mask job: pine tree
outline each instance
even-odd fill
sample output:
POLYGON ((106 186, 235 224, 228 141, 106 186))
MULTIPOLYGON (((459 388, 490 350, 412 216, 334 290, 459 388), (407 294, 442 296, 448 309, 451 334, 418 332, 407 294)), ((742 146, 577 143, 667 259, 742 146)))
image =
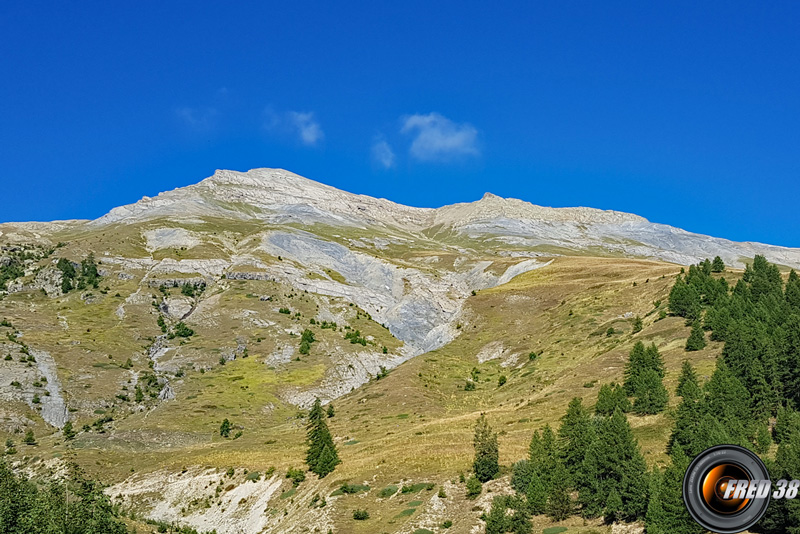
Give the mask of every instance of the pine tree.
POLYGON ((513 489, 520 494, 524 494, 531 482, 533 474, 533 469, 531 463, 526 458, 513 463, 512 470, 511 484, 513 489))
POLYGON ((220 435, 225 438, 228 438, 230 434, 232 427, 231 423, 230 422, 226 417, 221 424, 220 427, 220 435))
POLYGON ((676 394, 681 397, 688 395, 696 394, 699 390, 699 385, 697 375, 692 365, 688 360, 684 360, 676 389, 676 394))
POLYGON ((24 438, 23 439, 23 443, 27 445, 36 445, 36 441, 34 433, 32 429, 28 429, 25 434, 24 438))
POLYGON ((668 393, 664 385, 661 377, 655 369, 646 369, 637 380, 634 392, 635 399, 633 405, 633 411, 640 415, 656 414, 662 412, 666 407, 668 403, 668 393))
POLYGON ((509 523, 509 519, 507 515, 506 496, 495 496, 492 500, 489 512, 486 516, 485 521, 485 534, 504 534, 508 532, 509 523))
POLYGON ((531 479, 525 494, 529 509, 533 515, 537 515, 545 513, 549 494, 550 493, 544 481, 538 472, 534 472, 531 479))
POLYGON ((698 319, 702 310, 702 306, 700 294, 695 285, 689 284, 679 275, 669 295, 669 309, 672 314, 692 320, 698 319))
POLYGON ((308 416, 307 429, 307 446, 306 463, 310 471, 323 478, 333 471, 341 461, 326 422, 326 415, 322 407, 320 399, 316 398, 308 416))
POLYGON ((723 360, 718 360, 716 368, 705 387, 707 402, 706 414, 713 415, 713 419, 718 422, 720 426, 725 428, 733 444, 746 444, 747 424, 750 420, 750 398, 749 393, 723 360))
POLYGON ((547 515, 554 521, 562 521, 571 515, 573 506, 572 500, 569 494, 568 472, 560 462, 558 462, 553 472, 551 486, 547 496, 546 509, 547 515))
POLYGON ((482 482, 486 482, 493 479, 499 472, 499 455, 497 435, 492 429, 483 413, 476 423, 474 439, 473 442, 475 453, 473 468, 476 477, 482 482))
POLYGON ((650 496, 646 517, 647 530, 648 534, 671 534, 675 533, 688 534, 702 534, 706 531, 701 527, 690 517, 683 500, 682 482, 690 461, 682 451, 676 450, 671 453, 672 464, 662 473, 656 470, 651 474, 650 496))
POLYGON ((333 418, 335 415, 335 411, 333 403, 330 403, 327 408, 327 417, 329 418, 333 418))
POLYGON ((610 416, 617 408, 624 413, 630 412, 631 407, 630 402, 627 397, 622 386, 617 384, 603 384, 599 390, 597 402, 595 406, 595 415, 610 416))
POLYGON ((600 420, 598 424, 597 438, 587 453, 585 462, 587 482, 585 487, 579 490, 579 497, 585 516, 596 517, 604 513, 611 492, 615 489, 623 502, 619 517, 626 520, 633 520, 644 516, 646 509, 648 484, 646 464, 624 414, 617 409, 612 416, 600 420))
POLYGON ((641 374, 647 367, 646 357, 644 344, 639 340, 631 350, 628 361, 625 366, 624 371, 624 378, 623 388, 627 396, 632 396, 635 389, 635 384, 641 374))
POLYGON ((558 433, 561 457, 574 486, 585 478, 582 472, 583 464, 586 452, 595 440, 595 434, 589 411, 583 406, 580 398, 576 397, 569 403, 566 413, 562 418, 558 433))
POLYGON ((640 316, 636 316, 632 324, 632 333, 636 333, 640 332, 643 328, 643 321, 641 317, 640 316))
POLYGON ((700 425, 705 413, 704 393, 696 383, 690 380, 686 380, 681 387, 682 400, 675 413, 675 423, 668 443, 667 450, 672 453, 677 449, 681 450, 683 454, 693 457, 703 451, 703 445, 700 441, 700 425))
POLYGON ((508 523, 507 527, 510 532, 514 534, 531 534, 532 531, 531 516, 530 512, 524 499, 518 496, 511 496, 507 498, 507 506, 512 510, 512 514, 508 519, 508 523))
POLYGON ((700 321, 693 321, 690 335, 686 343, 685 348, 686 352, 702 350, 706 345, 705 334, 702 328, 700 321))
POLYGON ((725 265, 723 261, 720 256, 716 256, 713 261, 711 265, 711 268, 712 272, 716 273, 720 273, 724 271, 725 269, 725 265))

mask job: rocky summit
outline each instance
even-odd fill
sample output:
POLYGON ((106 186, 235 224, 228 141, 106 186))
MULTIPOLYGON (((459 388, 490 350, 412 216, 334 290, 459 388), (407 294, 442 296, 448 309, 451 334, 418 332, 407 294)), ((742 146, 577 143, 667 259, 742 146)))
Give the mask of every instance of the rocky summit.
MULTIPOLYGON (((777 266, 782 275, 800 267, 800 250, 756 243, 741 243, 692 233, 631 214, 587 208, 550 208, 488 194, 479 200, 436 208, 417 208, 343 191, 280 169, 257 169, 246 172, 220 171, 198 183, 113 209, 99 219, 0 224, 0 431, 7 441, 9 463, 30 473, 52 473, 71 460, 108 485, 106 492, 139 532, 184 528, 220 534, 306 532, 483 533, 482 514, 490 509, 493 496, 513 493, 509 467, 527 454, 532 431, 557 424, 573 396, 593 405, 603 384, 622 381, 626 357, 638 341, 655 344, 664 358, 666 383, 673 392, 684 360, 692 361, 701 376, 710 375, 723 344, 713 338, 697 350, 684 350, 692 322, 666 308, 672 286, 687 266, 717 257, 726 270, 715 270, 733 286, 756 255, 777 266), (506 467, 475 496, 463 479, 473 468, 473 427, 482 412, 498 432, 500 464, 506 467), (341 462, 327 477, 306 472, 306 431, 316 398, 320 400, 341 462), (35 443, 22 443, 29 432, 35 443)), ((630 416, 632 428, 649 465, 666 465, 670 414, 630 416)), ((560 518, 534 517, 536 528, 565 528, 572 532, 622 532, 637 526, 560 518)))

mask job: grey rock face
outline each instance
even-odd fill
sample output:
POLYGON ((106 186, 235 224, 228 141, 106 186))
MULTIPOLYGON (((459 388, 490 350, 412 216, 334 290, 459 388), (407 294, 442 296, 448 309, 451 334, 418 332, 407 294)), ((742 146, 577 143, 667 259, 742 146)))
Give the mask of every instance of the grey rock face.
POLYGON ((37 273, 33 284, 35 289, 43 289, 49 297, 56 297, 62 295, 61 287, 63 279, 63 275, 60 270, 54 267, 46 267, 37 273))
MULTIPOLYGON (((574 250, 585 250, 598 247, 627 256, 646 257, 687 264, 718 255, 728 264, 741 267, 741 260, 761 253, 770 261, 800 269, 800 250, 755 243, 739 243, 688 232, 667 225, 652 223, 641 217, 626 213, 588 208, 553 208, 538 206, 516 199, 507 199, 489 194, 477 202, 456 204, 435 209, 407 207, 387 200, 348 193, 279 169, 255 169, 247 172, 221 171, 195 185, 163 193, 154 198, 145 198, 134 204, 117 208, 89 224, 97 226, 128 221, 167 217, 178 221, 210 216, 260 220, 275 224, 298 223, 308 226, 316 223, 344 227, 396 229, 414 233, 436 227, 446 227, 465 236, 494 241, 499 252, 511 244, 517 247, 556 246, 574 250)), ((199 237, 186 230, 174 227, 151 231, 146 237, 150 248, 192 245, 199 237)), ((372 246, 384 248, 389 242, 382 238, 372 241, 372 246)), ((354 247, 368 246, 370 239, 352 240, 354 247)))
POLYGON ((68 412, 66 403, 61 392, 61 384, 57 372, 56 363, 50 354, 46 351, 30 349, 30 353, 36 360, 36 365, 40 374, 48 380, 44 386, 49 395, 40 397, 41 413, 42 418, 49 424, 58 428, 62 428, 68 419, 68 412))

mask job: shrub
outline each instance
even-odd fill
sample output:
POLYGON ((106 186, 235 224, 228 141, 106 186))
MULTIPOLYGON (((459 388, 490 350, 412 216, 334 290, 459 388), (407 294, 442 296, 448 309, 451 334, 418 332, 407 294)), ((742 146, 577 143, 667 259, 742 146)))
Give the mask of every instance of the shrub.
POLYGON ((471 380, 467 380, 465 384, 464 389, 466 391, 474 391, 476 388, 475 382, 471 380))
POLYGON ((393 485, 389 485, 381 490, 377 495, 381 498, 387 498, 392 496, 397 492, 399 488, 397 486, 393 485))
POLYGON ((190 337, 194 335, 194 331, 182 322, 178 322, 174 328, 174 332, 175 336, 186 338, 190 337))
POLYGON ((229 437, 232 427, 231 423, 230 422, 226 417, 221 424, 219 432, 222 437, 227 438, 229 437))
POLYGON ((501 375, 498 379, 498 387, 500 387, 504 385, 507 381, 507 377, 505 375, 501 375))
POLYGON ((471 476, 466 483, 466 495, 468 499, 473 499, 480 495, 482 491, 482 484, 476 476, 471 476))
POLYGON ((356 520, 366 520, 370 518, 369 514, 366 510, 360 509, 356 509, 353 513, 353 519, 356 520))
POLYGON ((299 469, 291 468, 287 471, 286 478, 292 479, 293 486, 296 487, 305 480, 305 472, 299 469))

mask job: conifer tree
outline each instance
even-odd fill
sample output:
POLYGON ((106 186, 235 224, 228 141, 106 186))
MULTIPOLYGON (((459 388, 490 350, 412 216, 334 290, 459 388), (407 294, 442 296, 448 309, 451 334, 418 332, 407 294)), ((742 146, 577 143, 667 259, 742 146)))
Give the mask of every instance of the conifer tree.
POLYGON ((595 415, 610 416, 617 408, 624 413, 630 412, 631 407, 630 402, 627 397, 622 386, 617 384, 603 384, 599 390, 597 402, 595 406, 595 415))
POLYGON ((637 380, 634 392, 635 399, 633 405, 633 411, 640 415, 650 415, 662 412, 667 406, 669 397, 661 377, 655 369, 646 369, 637 380))
POLYGON ((307 446, 306 463, 310 471, 316 474, 321 478, 332 472, 341 461, 326 422, 326 415, 321 405, 321 400, 317 398, 309 413, 307 425, 307 446))
POLYGON ((666 449, 670 452, 680 449, 685 455, 693 457, 703 451, 700 435, 700 425, 705 413, 704 393, 694 381, 686 380, 680 389, 682 400, 676 411, 675 418, 675 423, 666 449))
POLYGON ((474 472, 479 481, 486 482, 493 479, 499 472, 499 455, 497 435, 492 429, 487 420, 484 414, 481 414, 476 424, 473 443, 475 452, 473 467, 474 472))
POLYGON ((747 390, 733 373, 723 360, 718 360, 715 371, 705 386, 706 398, 705 416, 700 425, 701 429, 707 432, 709 437, 705 445, 710 446, 724 443, 726 441, 714 442, 723 439, 729 439, 731 443, 736 444, 747 445, 747 427, 751 421, 750 412, 750 397, 747 390), (720 434, 723 429, 727 436, 720 434))
POLYGON ((683 452, 677 449, 670 454, 672 461, 663 473, 655 469, 651 476, 650 497, 647 509, 646 520, 648 534, 671 534, 675 533, 688 534, 702 534, 706 531, 701 527, 690 517, 683 500, 682 484, 685 473, 689 465, 689 460, 683 452))
POLYGON ((622 504, 619 517, 626 520, 634 520, 644 516, 646 509, 648 484, 646 464, 624 414, 617 409, 612 416, 601 420, 598 424, 597 437, 585 458, 587 485, 579 490, 579 498, 583 506, 583 513, 589 517, 596 517, 604 513, 609 498, 613 489, 619 494, 622 504))
POLYGON ((724 271, 725 269, 725 265, 723 261, 720 256, 716 256, 713 261, 711 266, 712 268, 712 272, 716 273, 720 273, 724 271))
POLYGON ((692 320, 698 319, 702 310, 700 294, 694 285, 688 284, 684 278, 678 276, 669 296, 669 300, 668 304, 670 312, 675 315, 683 317, 692 320))
POLYGON ((685 397, 687 395, 696 395, 699 390, 699 385, 697 375, 692 365, 688 360, 684 360, 676 389, 676 394, 681 397, 685 397))
POLYGON ((508 519, 508 530, 514 534, 531 534, 532 531, 531 516, 530 512, 524 499, 518 496, 510 496, 507 501, 507 506, 512 510, 512 514, 508 519))
POLYGON ((700 321, 693 321, 690 335, 686 343, 685 348, 686 352, 702 350, 706 345, 705 334, 702 328, 700 321))
POLYGON ((492 500, 489 512, 486 516, 485 521, 485 534, 506 534, 508 531, 509 522, 507 514, 506 496, 495 496, 492 500))
POLYGON ((528 506, 529 509, 532 514, 537 515, 545 513, 549 494, 549 490, 541 476, 538 472, 534 472, 527 489, 525 493, 528 506))
POLYGON ((589 411, 584 407, 580 398, 576 397, 569 404, 558 431, 560 446, 561 457, 568 474, 574 485, 576 485, 584 480, 582 469, 586 452, 595 440, 595 432, 589 411))
POLYGON ((635 384, 641 374, 647 367, 647 358, 644 345, 641 341, 638 341, 631 350, 628 361, 625 366, 624 371, 624 379, 623 388, 627 396, 632 396, 635 389, 635 384))
POLYGON ((573 506, 572 500, 569 493, 569 476, 567 471, 561 463, 557 462, 551 478, 551 486, 547 495, 546 510, 547 515, 554 521, 562 521, 571 515, 573 506))

